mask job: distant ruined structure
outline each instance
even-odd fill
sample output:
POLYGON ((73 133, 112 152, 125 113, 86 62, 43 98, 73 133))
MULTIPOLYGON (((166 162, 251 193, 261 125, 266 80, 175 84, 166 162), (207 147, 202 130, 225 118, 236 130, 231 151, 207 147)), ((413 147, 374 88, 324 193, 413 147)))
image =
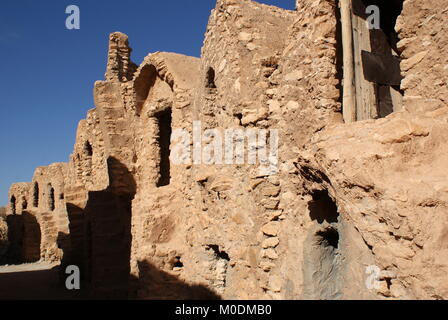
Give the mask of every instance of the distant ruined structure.
POLYGON ((391 1, 357 0, 297 0, 296 12, 243 0, 219 0, 211 14, 200 59, 172 53, 158 52, 149 54, 139 66, 133 64, 126 34, 111 33, 105 80, 94 83, 95 106, 79 124, 75 144, 69 162, 37 168, 31 182, 14 184, 10 189, 7 216, 10 244, 5 263, 49 261, 78 266, 92 297, 156 299, 214 298, 231 299, 448 299, 448 41, 448 0, 395 0, 391 1), (201 121, 202 128, 279 129, 279 174, 260 176, 257 165, 174 165, 170 159, 173 130, 179 128, 192 133, 192 121, 201 121), (373 4, 381 8, 381 29, 368 29, 365 8, 373 4))

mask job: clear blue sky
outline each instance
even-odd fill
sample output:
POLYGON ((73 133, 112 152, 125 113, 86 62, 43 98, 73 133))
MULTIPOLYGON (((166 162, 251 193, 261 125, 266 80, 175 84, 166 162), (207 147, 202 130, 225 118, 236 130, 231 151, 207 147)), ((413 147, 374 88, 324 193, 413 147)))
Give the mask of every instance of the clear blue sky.
MULTIPOLYGON (((7 193, 11 183, 31 181, 34 168, 56 162, 66 162, 74 146, 77 123, 85 117, 87 110, 93 108, 93 83, 104 78, 109 32, 120 31, 126 33, 134 50, 132 58, 138 65, 148 53, 158 51, 170 51, 199 57, 209 15, 215 4, 215 0, 129 0, 125 1, 109 0, 0 0, 0 6, 0 186, 0 205, 8 204, 7 193), (81 30, 69 30, 65 29, 66 7, 71 4, 78 5, 81 13, 81 30)), ((260 2, 288 9, 294 9, 295 0, 261 0, 260 2)))

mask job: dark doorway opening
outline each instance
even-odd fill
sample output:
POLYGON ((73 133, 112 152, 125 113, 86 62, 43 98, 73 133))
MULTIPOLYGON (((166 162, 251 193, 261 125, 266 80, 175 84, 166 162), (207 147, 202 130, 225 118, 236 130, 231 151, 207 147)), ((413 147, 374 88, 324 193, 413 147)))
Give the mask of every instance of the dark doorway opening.
POLYGON ((6 220, 8 227, 8 234, 9 246, 5 256, 1 262, 3 264, 13 264, 11 265, 29 263, 39 261, 41 252, 40 253, 41 235, 40 226, 35 216, 25 211, 20 215, 9 215, 6 220))
MULTIPOLYGON (((392 113, 401 109, 403 92, 401 90, 400 85, 402 79, 400 65, 400 53, 397 46, 399 40, 398 33, 394 30, 397 20, 403 9, 403 0, 391 0, 387 1, 381 0, 355 0, 354 3, 361 7, 365 11, 368 6, 376 6, 379 10, 379 14, 380 29, 370 29, 370 44, 371 48, 370 52, 362 51, 362 57, 363 71, 365 79, 374 84, 374 90, 376 102, 376 113, 378 118, 383 118, 392 113)), ((361 9, 357 9, 355 4, 355 11, 361 9)))
POLYGON ((398 35, 395 29, 396 22, 403 9, 403 0, 390 0, 386 1, 382 0, 361 0, 363 4, 366 8, 371 5, 374 5, 378 7, 380 12, 380 27, 386 37, 389 46, 393 49, 398 53, 397 44, 399 40, 398 35))
POLYGON ((158 126, 159 134, 158 141, 160 153, 159 174, 160 176, 156 186, 158 187, 166 186, 170 184, 170 148, 172 129, 172 115, 171 108, 157 114, 156 115, 158 126))
POLYGON ((343 44, 343 74, 344 79, 343 94, 343 115, 346 122, 360 121, 371 119, 383 118, 394 112, 402 110, 403 93, 400 88, 402 78, 400 66, 401 57, 397 45, 399 38, 395 28, 397 20, 403 9, 403 0, 351 0, 351 7, 345 2, 339 1, 342 13, 336 17, 341 21, 343 44))
POLYGON ((22 212, 24 226, 23 243, 23 262, 30 263, 39 261, 41 253, 40 247, 41 243, 41 234, 40 225, 35 216, 27 212, 22 212))

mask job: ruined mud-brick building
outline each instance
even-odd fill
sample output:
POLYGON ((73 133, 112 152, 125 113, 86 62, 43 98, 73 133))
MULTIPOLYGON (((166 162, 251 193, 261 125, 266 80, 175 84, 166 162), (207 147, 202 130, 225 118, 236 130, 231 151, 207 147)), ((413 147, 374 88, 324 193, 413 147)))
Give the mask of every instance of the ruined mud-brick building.
POLYGON ((200 59, 161 51, 147 56, 139 66, 133 63, 127 37, 119 32, 110 36, 106 80, 94 83, 95 106, 80 123, 71 161, 37 169, 31 183, 22 183, 11 186, 8 214, 12 258, 25 262, 44 260, 80 265, 83 277, 95 296, 160 299, 171 298, 277 299, 448 299, 448 54, 448 0, 360 1, 298 0, 295 12, 244 0, 219 0, 210 18, 200 59), (261 175, 257 165, 242 164, 234 165, 174 164, 170 159, 170 142, 173 129, 184 129, 191 133, 194 121, 200 120, 202 128, 279 129, 278 174, 261 175), (379 5, 381 16, 380 29, 370 29, 366 23, 366 6, 379 5))

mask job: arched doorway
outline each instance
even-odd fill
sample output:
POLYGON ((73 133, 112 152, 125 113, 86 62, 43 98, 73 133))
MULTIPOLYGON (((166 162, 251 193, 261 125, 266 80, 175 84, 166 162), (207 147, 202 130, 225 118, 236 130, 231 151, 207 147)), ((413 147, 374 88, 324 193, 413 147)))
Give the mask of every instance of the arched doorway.
POLYGON ((4 263, 7 264, 15 264, 30 263, 39 261, 41 253, 40 247, 41 243, 41 234, 40 225, 35 216, 25 211, 20 214, 14 214, 7 216, 9 246, 4 263))

